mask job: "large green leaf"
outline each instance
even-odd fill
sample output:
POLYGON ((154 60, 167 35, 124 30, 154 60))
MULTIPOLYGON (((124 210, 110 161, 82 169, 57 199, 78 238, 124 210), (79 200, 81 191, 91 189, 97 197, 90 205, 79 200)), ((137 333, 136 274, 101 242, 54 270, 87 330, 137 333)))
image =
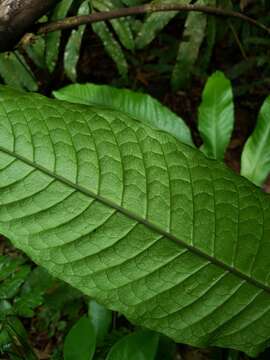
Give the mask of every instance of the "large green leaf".
POLYGON ((242 153, 241 162, 241 174, 260 187, 266 179, 270 171, 270 95, 265 101, 260 111, 256 127, 254 131, 247 141, 245 145, 242 153))
POLYGON ((117 111, 51 100, 36 94, 25 94, 1 86, 0 98, 0 231, 39 264, 110 309, 120 311, 133 322, 163 333, 177 341, 203 347, 211 345, 234 348, 255 355, 270 344, 270 257, 270 198, 246 179, 235 174, 223 164, 207 158, 199 151, 183 144, 167 133, 156 130, 117 111))
POLYGON ((224 158, 224 154, 230 140, 233 128, 234 120, 234 109, 232 88, 230 82, 221 71, 217 71, 208 80, 205 86, 203 93, 202 101, 199 108, 199 117, 198 124, 200 133, 204 142, 202 150, 207 156, 221 160, 224 158))
POLYGON ((74 84, 53 92, 53 94, 57 99, 80 104, 99 106, 116 110, 121 111, 129 116, 165 131, 171 134, 181 141, 189 145, 193 146, 190 131, 184 120, 171 111, 149 95, 132 91, 127 89, 118 89, 110 86, 104 85, 86 84, 84 85, 74 84))

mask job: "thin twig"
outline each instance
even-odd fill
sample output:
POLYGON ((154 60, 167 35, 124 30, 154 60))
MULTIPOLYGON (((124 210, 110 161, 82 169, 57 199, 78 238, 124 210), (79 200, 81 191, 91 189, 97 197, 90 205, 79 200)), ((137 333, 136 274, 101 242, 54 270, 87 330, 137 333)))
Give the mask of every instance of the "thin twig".
POLYGON ((189 12, 193 11, 215 16, 234 18, 239 19, 265 31, 270 35, 270 28, 252 18, 249 17, 239 12, 208 6, 198 5, 160 4, 146 4, 144 5, 125 8, 121 8, 114 10, 103 12, 98 12, 87 15, 69 17, 58 21, 46 23, 39 26, 36 31, 37 34, 44 34, 59 30, 75 28, 77 26, 108 20, 140 14, 147 14, 157 12, 170 11, 189 12))
POLYGON ((238 45, 240 51, 242 55, 244 60, 248 60, 248 58, 246 54, 245 50, 242 44, 236 31, 234 27, 230 21, 228 21, 230 29, 231 29, 232 33, 237 45, 238 45))

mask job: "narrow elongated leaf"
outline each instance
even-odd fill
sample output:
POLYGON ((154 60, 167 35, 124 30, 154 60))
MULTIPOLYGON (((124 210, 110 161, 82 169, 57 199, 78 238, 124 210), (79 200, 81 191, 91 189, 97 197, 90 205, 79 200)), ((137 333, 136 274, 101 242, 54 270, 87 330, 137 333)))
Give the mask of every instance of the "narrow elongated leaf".
MULTIPOLYGON (((45 55, 47 67, 50 72, 54 72, 53 71, 56 65, 58 57, 60 45, 61 31, 56 31, 54 32, 48 33, 46 37, 46 44, 45 55)), ((50 19, 50 21, 56 21, 65 18, 73 2, 73 0, 61 0, 56 6, 54 10, 50 19)))
MULTIPOLYGON (((80 54, 81 45, 82 39, 86 26, 82 24, 77 30, 73 30, 71 34, 65 49, 64 58, 64 66, 66 75, 74 82, 76 82, 77 74, 77 69, 76 69, 80 54)), ((80 6, 78 11, 78 15, 85 15, 89 14, 90 10, 90 4, 89 0, 85 0, 80 6)))
POLYGON ((45 41, 44 37, 40 36, 36 36, 33 42, 29 43, 31 44, 24 45, 24 50, 25 50, 27 54, 35 64, 37 66, 43 69, 47 68, 46 67, 45 54, 45 41))
POLYGON ((64 360, 92 360, 95 350, 95 333, 94 328, 90 320, 85 315, 74 325, 68 334, 65 340, 64 347, 64 360))
MULTIPOLYGON (((186 88, 189 82, 191 76, 191 72, 194 65, 198 57, 199 51, 203 40, 205 36, 205 32, 207 21, 206 14, 201 13, 192 12, 188 14, 185 25, 185 30, 183 35, 183 39, 180 44, 176 61, 173 71, 171 81, 173 89, 176 90, 180 88, 186 88)), ((204 0, 199 0, 195 3, 198 5, 205 5, 207 2, 204 0)))
POLYGON ((118 111, 51 100, 36 94, 27 94, 0 87, 0 231, 35 261, 45 267, 52 273, 111 309, 119 311, 134 323, 163 333, 177 341, 203 347, 211 345, 239 349, 253 356, 270 344, 270 257, 270 197, 246 179, 235 174, 223 164, 207 158, 199 151, 183 144, 167 133, 158 131, 118 111))
POLYGON ((265 101, 261 109, 258 117, 257 124, 255 129, 247 141, 244 147, 241 158, 241 174, 257 185, 261 186, 270 172, 270 95, 265 101))
POLYGON ((156 353, 158 344, 159 336, 158 334, 150 331, 141 330, 127 336, 123 338, 114 345, 105 360, 154 360, 156 353))
POLYGON ((232 88, 230 82, 222 72, 215 72, 208 80, 204 89, 201 103, 199 109, 199 117, 198 124, 200 133, 204 142, 202 150, 207 156, 221 160, 224 158, 224 154, 230 140, 233 128, 234 120, 234 109, 232 88))
POLYGON ((127 78, 128 68, 128 64, 127 64, 125 56, 121 47, 117 41, 116 42, 115 38, 108 27, 105 22, 98 22, 100 23, 96 23, 92 24, 93 31, 99 36, 108 54, 114 61, 117 67, 118 71, 123 78, 127 78))
MULTIPOLYGON (((134 41, 132 32, 127 18, 119 18, 121 19, 116 19, 111 21, 112 26, 115 32, 118 36, 123 46, 130 50, 134 50, 134 41)), ((107 11, 109 11, 123 7, 123 6, 120 0, 93 0, 93 7, 102 12, 107 11)))
POLYGON ((188 127, 182 119, 149 95, 141 93, 137 93, 130 90, 113 88, 112 86, 88 84, 84 85, 75 84, 77 85, 71 85, 54 92, 53 93, 56 98, 60 100, 64 100, 72 103, 76 103, 88 105, 100 106, 120 111, 140 121, 144 122, 162 130, 166 131, 174 136, 181 141, 189 145, 193 146, 190 131, 188 127))
MULTIPOLYGON (((153 41, 158 33, 177 15, 178 11, 170 11, 166 12, 163 12, 150 14, 146 19, 141 29, 136 38, 135 42, 137 49, 141 49, 145 47, 153 41)), ((170 0, 157 0, 152 2, 154 4, 164 4, 168 3, 168 4, 172 3, 170 0)), ((189 4, 192 0, 178 0, 173 3, 177 4, 189 4)))

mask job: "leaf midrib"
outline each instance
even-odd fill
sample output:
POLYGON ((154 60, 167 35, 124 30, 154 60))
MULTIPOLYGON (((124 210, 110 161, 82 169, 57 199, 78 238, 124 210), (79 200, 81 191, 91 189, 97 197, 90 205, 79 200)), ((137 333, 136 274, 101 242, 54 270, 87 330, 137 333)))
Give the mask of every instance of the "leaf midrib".
POLYGON ((73 182, 47 169, 43 166, 38 164, 35 162, 28 159, 23 156, 16 153, 1 146, 0 147, 0 151, 15 158, 55 179, 68 186, 69 186, 82 193, 93 198, 101 203, 118 211, 129 218, 138 222, 144 225, 150 229, 161 235, 166 237, 173 242, 186 248, 194 254, 198 256, 207 260, 213 264, 229 272, 246 281, 256 287, 260 288, 269 293, 270 293, 270 287, 247 275, 243 273, 239 270, 226 264, 201 250, 191 245, 180 239, 176 236, 164 230, 155 224, 141 217, 135 213, 120 206, 114 202, 108 199, 89 190, 84 187, 73 182))

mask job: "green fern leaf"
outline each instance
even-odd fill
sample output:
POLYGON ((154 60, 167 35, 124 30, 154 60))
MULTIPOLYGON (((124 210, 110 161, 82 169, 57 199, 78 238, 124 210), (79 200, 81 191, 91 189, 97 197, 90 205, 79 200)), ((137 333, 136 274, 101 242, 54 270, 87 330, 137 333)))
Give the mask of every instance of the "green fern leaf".
MULTIPOLYGON (((135 42, 137 49, 141 49, 145 47, 152 42, 160 31, 177 15, 178 11, 169 11, 167 12, 163 12, 150 14, 147 18, 137 36, 135 42)), ((173 3, 169 0, 157 0, 152 2, 154 4, 166 4, 166 3, 170 4, 173 3)), ((178 0, 174 2, 177 4, 189 4, 192 0, 178 0)))
MULTIPOLYGON (((201 13, 192 12, 188 14, 186 21, 184 33, 183 35, 183 39, 180 44, 176 61, 173 71, 172 76, 171 83, 174 90, 186 88, 189 83, 193 67, 198 57, 199 51, 202 43, 205 36, 205 31, 207 22, 207 18, 205 14, 201 13)), ((203 0, 199 0, 195 3, 198 5, 205 5, 207 2, 203 0)))
POLYGON ((105 22, 98 22, 100 23, 96 23, 92 24, 93 31, 99 36, 106 50, 109 55, 114 61, 117 67, 118 71, 123 78, 126 78, 128 73, 128 65, 123 51, 121 47, 117 41, 115 39, 113 35, 108 27, 105 22))

